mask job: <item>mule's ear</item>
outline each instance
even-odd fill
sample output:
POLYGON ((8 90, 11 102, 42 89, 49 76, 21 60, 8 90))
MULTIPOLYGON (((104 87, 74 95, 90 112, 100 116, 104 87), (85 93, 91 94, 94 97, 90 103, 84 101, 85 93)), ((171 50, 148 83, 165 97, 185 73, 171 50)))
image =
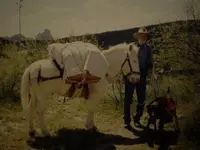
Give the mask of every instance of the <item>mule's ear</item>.
POLYGON ((129 47, 129 51, 132 51, 133 48, 132 43, 129 47))

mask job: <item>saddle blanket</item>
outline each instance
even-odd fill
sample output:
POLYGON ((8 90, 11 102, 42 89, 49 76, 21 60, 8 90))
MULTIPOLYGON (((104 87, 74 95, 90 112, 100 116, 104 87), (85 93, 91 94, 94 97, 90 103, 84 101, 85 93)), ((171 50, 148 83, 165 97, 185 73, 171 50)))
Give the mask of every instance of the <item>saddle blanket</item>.
POLYGON ((63 78, 66 79, 69 77, 79 75, 77 74, 82 74, 83 70, 88 70, 90 74, 91 74, 100 78, 104 78, 108 70, 109 64, 106 59, 102 52, 94 45, 92 44, 79 41, 64 44, 58 43, 50 44, 47 49, 49 53, 49 57, 54 59, 57 61, 61 68, 65 69, 64 70, 63 78))

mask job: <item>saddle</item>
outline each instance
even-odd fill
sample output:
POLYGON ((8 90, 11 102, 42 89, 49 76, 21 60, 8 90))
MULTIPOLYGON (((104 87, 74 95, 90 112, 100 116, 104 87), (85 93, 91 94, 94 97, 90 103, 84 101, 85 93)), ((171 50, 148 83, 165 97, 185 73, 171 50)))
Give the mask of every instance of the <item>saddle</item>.
POLYGON ((79 88, 80 89, 81 87, 81 92, 79 96, 80 97, 84 97, 82 98, 88 99, 89 97, 89 88, 88 84, 91 83, 96 83, 102 78, 100 78, 96 76, 91 75, 88 71, 85 79, 83 83, 80 82, 82 81, 82 74, 78 74, 74 76, 68 77, 65 81, 66 84, 71 84, 71 85, 68 90, 66 96, 68 97, 72 97, 74 94, 77 88, 79 88), (78 85, 81 83, 81 86, 78 87, 78 85))
POLYGON ((176 105, 173 99, 171 98, 167 99, 169 98, 163 97, 157 97, 156 99, 151 102, 151 103, 146 106, 147 108, 147 112, 150 114, 154 113, 154 114, 157 118, 161 118, 161 119, 165 117, 163 116, 169 115, 171 116, 176 110, 176 105))
MULTIPOLYGON (((89 89, 88 84, 91 83, 97 83, 101 78, 98 77, 90 74, 91 73, 87 72, 86 77, 83 83, 82 84, 81 82, 82 80, 82 74, 76 74, 78 75, 68 77, 65 81, 66 84, 71 84, 71 85, 67 91, 66 94, 67 97, 72 97, 74 94, 77 88, 81 89, 81 95, 80 93, 79 97, 85 97, 83 98, 88 99, 89 95, 89 89), (80 83, 81 83, 81 84, 81 86, 77 87, 80 83)), ((56 60, 53 60, 54 63, 57 69, 59 70, 60 74, 61 75, 49 77, 43 77, 41 74, 41 67, 39 70, 37 79, 38 83, 46 81, 55 79, 62 78, 64 70, 60 67, 56 60)))
MULTIPOLYGON (((82 79, 82 74, 76 74, 78 75, 68 77, 65 81, 65 83, 80 83, 82 79)), ((86 77, 86 78, 84 82, 85 84, 92 83, 96 83, 102 78, 100 78, 96 76, 91 75, 88 71, 86 77)))

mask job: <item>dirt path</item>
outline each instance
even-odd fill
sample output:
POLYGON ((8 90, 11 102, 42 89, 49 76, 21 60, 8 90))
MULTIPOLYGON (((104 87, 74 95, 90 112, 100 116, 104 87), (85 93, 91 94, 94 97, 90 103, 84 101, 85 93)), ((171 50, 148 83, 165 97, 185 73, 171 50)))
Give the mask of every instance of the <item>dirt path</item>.
MULTIPOLYGON (((49 104, 48 111, 46 116, 47 122, 48 127, 52 136, 51 138, 46 139, 37 137, 35 141, 28 141, 29 138, 27 132, 27 124, 24 118, 20 108, 16 106, 11 108, 7 107, 0 108, 0 150, 25 150, 40 149, 51 150, 49 149, 58 150, 116 150, 134 150, 132 149, 141 150, 146 150, 155 149, 159 146, 154 145, 154 148, 150 148, 148 144, 150 139, 152 140, 153 135, 152 132, 145 132, 142 130, 135 130, 134 133, 123 128, 123 121, 121 115, 104 105, 103 107, 99 107, 95 117, 95 122, 98 128, 99 132, 95 133, 85 131, 85 121, 87 113, 86 104, 80 103, 78 99, 73 101, 68 101, 64 104, 55 101, 49 104)), ((170 138, 170 132, 164 136, 166 136, 166 138, 170 138)))

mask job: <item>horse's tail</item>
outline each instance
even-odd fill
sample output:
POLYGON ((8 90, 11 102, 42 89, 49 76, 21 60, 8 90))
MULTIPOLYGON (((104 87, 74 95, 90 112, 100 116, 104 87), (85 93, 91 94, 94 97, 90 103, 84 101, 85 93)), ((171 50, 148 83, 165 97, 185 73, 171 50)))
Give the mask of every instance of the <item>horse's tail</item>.
POLYGON ((30 78, 30 68, 27 68, 24 73, 21 80, 21 94, 20 92, 21 96, 21 101, 22 107, 24 111, 28 109, 29 102, 30 96, 30 82, 29 84, 30 78))

